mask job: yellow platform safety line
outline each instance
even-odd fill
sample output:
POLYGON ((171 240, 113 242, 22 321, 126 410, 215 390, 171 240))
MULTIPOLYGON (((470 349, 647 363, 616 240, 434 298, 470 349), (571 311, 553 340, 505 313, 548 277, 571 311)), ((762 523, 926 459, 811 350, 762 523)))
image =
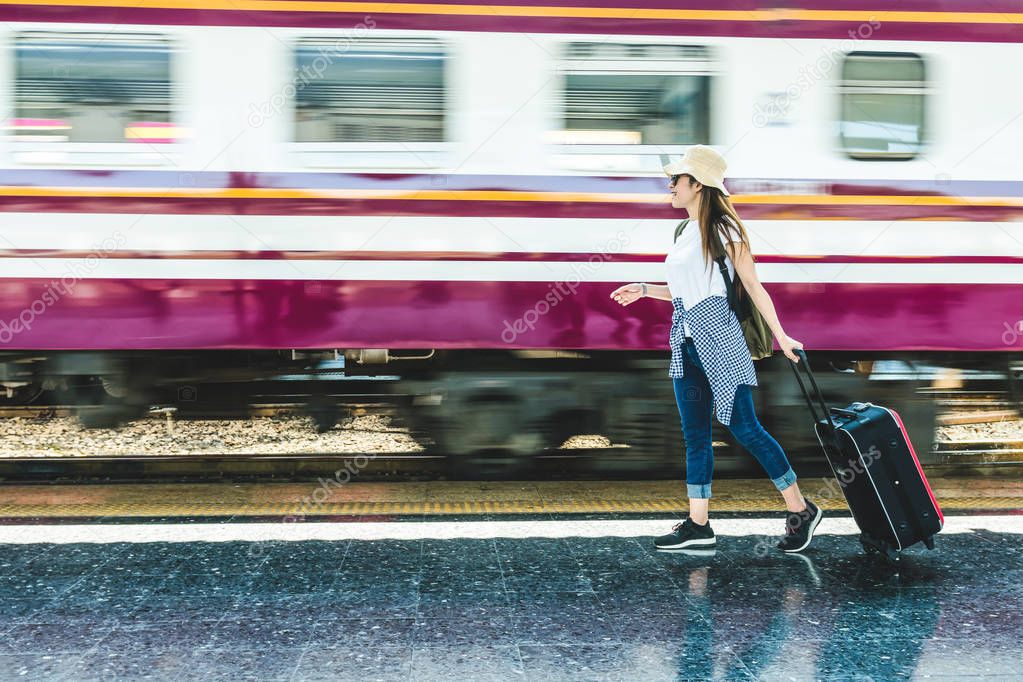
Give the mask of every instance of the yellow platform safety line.
MULTIPOLYGON (((473 482, 445 481, 424 483, 354 482, 335 486, 316 483, 179 484, 29 485, 0 485, 0 518, 195 517, 304 517, 435 514, 439 515, 476 514, 684 513, 688 507, 680 481, 564 481, 473 482)), ((1023 478, 937 478, 931 482, 943 511, 1023 510, 1023 478)), ((717 512, 781 513, 784 509, 780 496, 766 480, 715 480, 712 509, 717 512)), ((803 493, 825 510, 848 510, 838 486, 826 478, 800 480, 803 493)))

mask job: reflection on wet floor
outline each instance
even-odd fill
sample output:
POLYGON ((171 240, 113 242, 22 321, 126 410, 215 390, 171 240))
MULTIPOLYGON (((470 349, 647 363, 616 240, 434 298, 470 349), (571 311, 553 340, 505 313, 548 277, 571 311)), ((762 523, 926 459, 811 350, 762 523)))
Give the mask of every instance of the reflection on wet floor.
POLYGON ((1017 677, 1023 645, 1023 516, 951 516, 934 552, 913 547, 896 568, 863 554, 848 518, 828 517, 806 555, 786 555, 769 548, 778 519, 715 520, 719 548, 713 552, 657 553, 651 542, 671 521, 614 518, 439 521, 424 518, 392 523, 163 524, 52 526, 0 525, 0 678, 55 679, 405 679, 668 680, 691 679, 890 679, 931 675, 1017 677))

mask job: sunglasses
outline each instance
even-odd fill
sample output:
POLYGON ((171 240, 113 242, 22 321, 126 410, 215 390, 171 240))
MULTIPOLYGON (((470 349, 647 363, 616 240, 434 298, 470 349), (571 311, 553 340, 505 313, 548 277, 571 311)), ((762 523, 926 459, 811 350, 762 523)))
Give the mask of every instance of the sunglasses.
POLYGON ((671 176, 670 177, 670 184, 673 185, 677 184, 679 180, 684 174, 675 174, 671 176))

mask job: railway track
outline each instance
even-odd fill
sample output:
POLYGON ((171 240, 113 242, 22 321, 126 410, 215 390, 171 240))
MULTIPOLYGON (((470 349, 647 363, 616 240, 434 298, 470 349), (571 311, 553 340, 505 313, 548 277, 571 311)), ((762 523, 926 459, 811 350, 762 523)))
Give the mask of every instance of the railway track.
MULTIPOLYGON (((1007 397, 994 394, 936 399, 935 403, 940 412, 936 420, 939 425, 948 424, 985 423, 1020 418, 1020 414, 1007 397)), ((166 419, 168 415, 175 419, 188 420, 211 419, 247 419, 255 417, 304 416, 308 404, 302 402, 273 401, 269 402, 255 402, 234 408, 226 407, 203 409, 156 406, 141 418, 166 419)), ((389 416, 395 414, 399 402, 411 400, 411 396, 373 396, 372 402, 356 396, 337 396, 339 407, 362 412, 389 416)), ((31 405, 27 406, 0 406, 0 419, 10 418, 40 419, 75 416, 78 407, 64 405, 31 405)))
MULTIPOLYGON (((0 457, 0 480, 51 482, 67 481, 226 480, 300 480, 425 481, 448 477, 447 457, 419 452, 370 453, 262 454, 139 455, 86 457, 0 457)), ((621 477, 678 479, 683 472, 664 471, 654 477, 643 459, 629 462, 627 445, 605 448, 571 448, 543 451, 531 457, 529 469, 517 475, 525 480, 552 480, 621 477)), ((927 471, 929 476, 1019 474, 1023 467, 1023 440, 939 442, 939 448, 931 453, 927 471)), ((830 472, 822 460, 817 466, 803 460, 800 467, 802 476, 829 476, 830 472)), ((716 471, 720 478, 742 476, 746 471, 716 471)))

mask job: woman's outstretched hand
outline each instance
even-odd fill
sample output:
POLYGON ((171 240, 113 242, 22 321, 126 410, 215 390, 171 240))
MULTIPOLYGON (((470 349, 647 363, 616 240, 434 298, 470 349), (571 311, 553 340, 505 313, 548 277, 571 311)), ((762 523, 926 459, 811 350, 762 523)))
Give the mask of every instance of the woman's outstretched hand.
POLYGON ((781 349, 787 357, 795 362, 799 363, 799 357, 793 351, 794 348, 802 349, 804 344, 786 335, 785 335, 777 340, 781 349))
POLYGON ((642 288, 641 284, 631 283, 618 288, 610 294, 611 298, 625 307, 642 297, 642 288))

